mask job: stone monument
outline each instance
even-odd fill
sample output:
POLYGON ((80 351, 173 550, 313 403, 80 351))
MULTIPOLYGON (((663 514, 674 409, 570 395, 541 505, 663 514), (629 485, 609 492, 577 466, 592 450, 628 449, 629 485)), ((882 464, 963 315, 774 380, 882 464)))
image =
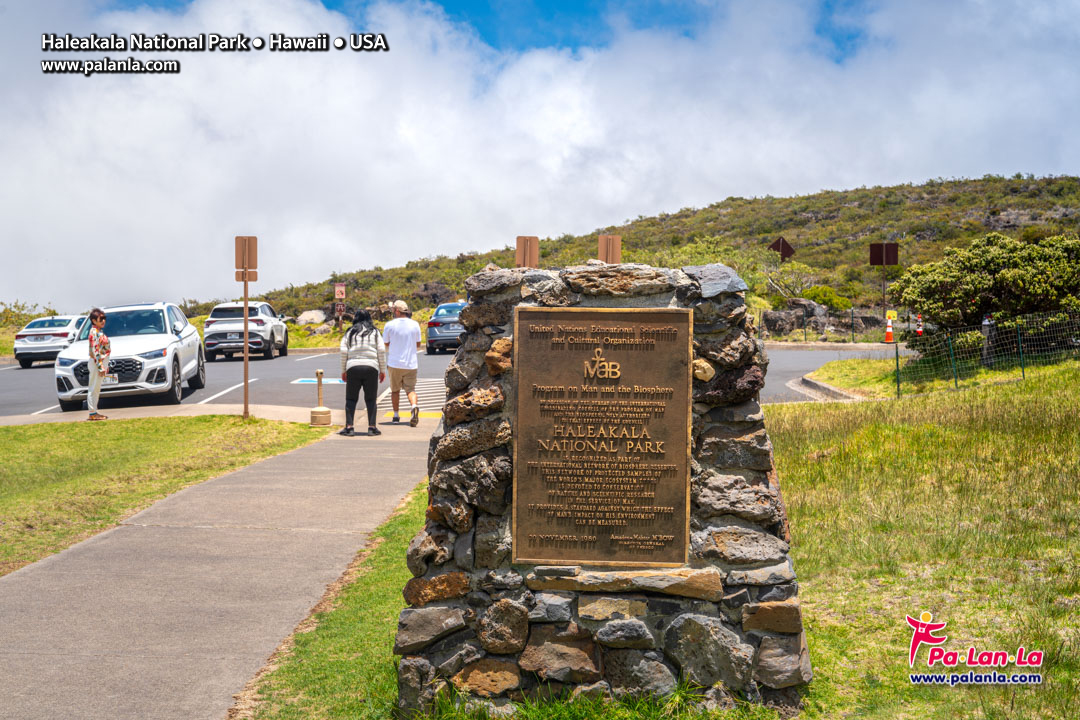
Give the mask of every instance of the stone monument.
POLYGON ((398 713, 408 718, 454 688, 460 699, 508 716, 522 699, 669 694, 680 677, 700 687, 703 707, 731 706, 735 695, 791 712, 799 705, 798 687, 810 681, 811 672, 789 545, 787 520, 758 397, 768 361, 744 305, 745 284, 731 269, 719 264, 672 269, 594 262, 557 271, 489 267, 465 281, 471 302, 460 313, 468 335, 445 373, 448 392, 441 425, 430 441, 427 521, 408 548, 407 564, 414 577, 406 584, 394 649, 400 657, 398 713))

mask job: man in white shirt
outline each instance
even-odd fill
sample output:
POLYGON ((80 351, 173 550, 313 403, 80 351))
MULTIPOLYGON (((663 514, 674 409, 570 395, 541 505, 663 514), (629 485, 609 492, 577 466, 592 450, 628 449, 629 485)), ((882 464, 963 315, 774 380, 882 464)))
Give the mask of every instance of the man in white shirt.
POLYGON ((415 391, 418 363, 418 351, 421 345, 421 332, 419 324, 410 317, 411 313, 406 302, 402 300, 396 300, 393 304, 394 319, 386 323, 383 333, 387 356, 387 365, 389 370, 394 423, 400 422, 399 411, 399 395, 401 388, 405 389, 411 408, 410 426, 416 427, 419 420, 419 410, 415 391))

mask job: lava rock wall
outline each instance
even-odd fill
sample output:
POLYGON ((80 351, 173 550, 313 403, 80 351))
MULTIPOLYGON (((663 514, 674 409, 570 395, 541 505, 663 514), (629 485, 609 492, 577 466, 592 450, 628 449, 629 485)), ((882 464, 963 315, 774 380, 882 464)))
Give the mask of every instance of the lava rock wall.
POLYGON ((758 397, 769 361, 745 308, 745 283, 726 265, 709 265, 673 269, 593 262, 559 271, 489 267, 465 280, 471 300, 459 316, 468 332, 444 376, 449 396, 428 453, 429 499, 425 525, 412 540, 405 559, 413 577, 402 591, 409 606, 400 614, 394 650, 398 655, 399 717, 411 717, 430 708, 438 695, 456 687, 456 697, 496 715, 509 715, 522 699, 669 694, 681 677, 702 688, 702 706, 717 709, 731 706, 736 696, 794 713, 800 703, 797 688, 812 678, 789 544, 787 520, 758 397), (694 313, 690 543, 689 562, 684 567, 639 569, 510 564, 514 425, 513 310, 518 305, 553 307, 690 307, 694 313))

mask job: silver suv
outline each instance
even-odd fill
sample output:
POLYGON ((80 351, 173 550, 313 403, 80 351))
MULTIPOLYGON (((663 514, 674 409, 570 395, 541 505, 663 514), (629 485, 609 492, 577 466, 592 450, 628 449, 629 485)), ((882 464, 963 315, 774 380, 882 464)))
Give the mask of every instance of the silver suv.
MULTIPOLYGON (((204 388, 206 380, 204 358, 196 328, 190 324, 177 305, 161 302, 103 308, 106 315, 105 334, 109 337, 111 348, 109 366, 101 391, 102 396, 145 394, 163 394, 170 403, 180 403, 182 399, 182 384, 185 379, 193 390, 204 388)), ((58 354, 55 364, 55 379, 58 398, 62 411, 80 410, 88 392, 90 364, 88 335, 92 325, 86 321, 74 342, 58 354)))
MULTIPOLYGON (((230 359, 234 353, 243 353, 243 337, 244 323, 242 302, 222 303, 214 307, 204 324, 204 347, 207 360, 214 361, 220 353, 230 359)), ((248 335, 249 353, 260 353, 267 359, 272 359, 276 347, 282 357, 288 355, 288 332, 283 316, 277 315, 268 303, 261 301, 248 302, 248 335)))

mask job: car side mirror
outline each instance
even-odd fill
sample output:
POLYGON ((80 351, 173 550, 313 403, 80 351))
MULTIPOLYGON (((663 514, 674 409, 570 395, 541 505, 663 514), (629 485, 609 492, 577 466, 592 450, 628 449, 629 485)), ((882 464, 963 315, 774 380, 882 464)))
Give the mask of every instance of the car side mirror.
POLYGON ((183 328, 182 322, 178 321, 174 321, 172 325, 172 329, 174 334, 180 335, 183 328))
POLYGON ((284 313, 279 313, 276 317, 280 320, 284 320, 285 318, 285 317, 284 313))

